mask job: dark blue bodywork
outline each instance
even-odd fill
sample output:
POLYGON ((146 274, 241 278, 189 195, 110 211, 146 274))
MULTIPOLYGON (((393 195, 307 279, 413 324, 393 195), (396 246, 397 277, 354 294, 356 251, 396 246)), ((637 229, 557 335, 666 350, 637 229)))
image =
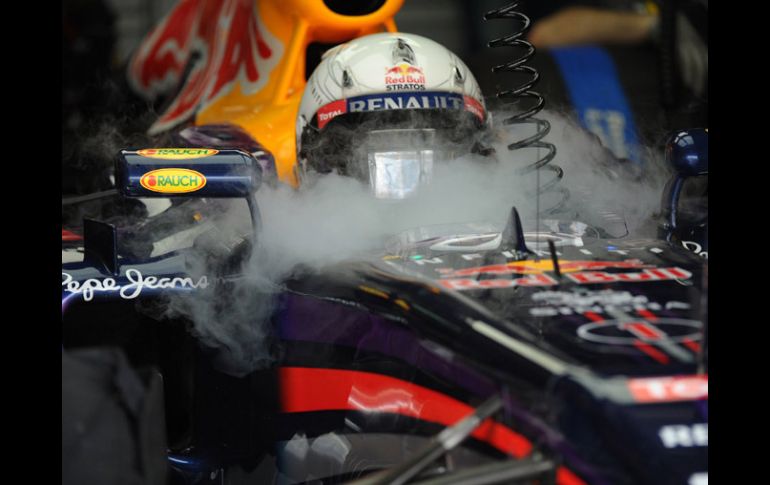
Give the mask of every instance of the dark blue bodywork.
MULTIPOLYGON (((164 311, 169 294, 196 299, 215 293, 225 307, 233 303, 234 289, 246 275, 255 236, 240 238, 224 254, 199 243, 141 260, 120 253, 117 240, 112 270, 102 250, 85 251, 81 260, 62 264, 62 301, 64 348, 100 344, 122 345, 133 362, 155 365, 164 377, 170 463, 176 483, 344 482, 399 465, 443 430, 490 396, 501 395, 504 405, 484 426, 424 472, 438 477, 496 463, 547 460, 549 473, 534 478, 562 484, 692 484, 707 479, 708 382, 704 332, 706 319, 704 260, 673 241, 600 238, 553 232, 521 235, 526 252, 504 245, 511 228, 476 233, 460 227, 452 236, 426 238, 364 259, 318 268, 298 268, 269 299, 255 293, 252 301, 270 303, 269 332, 264 336, 272 360, 257 371, 233 377, 216 365, 216 350, 200 341, 189 317, 164 311), (502 242, 494 249, 480 249, 496 238, 502 242), (214 259, 203 271, 197 262, 214 259), (556 242, 552 252, 544 242, 556 242)), ((153 168, 124 151, 120 178, 130 196, 135 179, 153 168)), ((185 166, 209 174, 220 174, 224 166, 203 161, 185 166)))

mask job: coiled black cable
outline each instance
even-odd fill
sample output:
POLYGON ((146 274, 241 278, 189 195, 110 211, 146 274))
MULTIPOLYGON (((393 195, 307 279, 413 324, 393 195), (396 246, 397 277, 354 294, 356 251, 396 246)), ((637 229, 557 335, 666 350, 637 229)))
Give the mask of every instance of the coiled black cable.
POLYGON ((561 211, 569 198, 569 191, 564 187, 556 187, 563 177, 563 169, 557 165, 550 163, 556 155, 556 147, 542 139, 550 132, 550 122, 533 117, 544 108, 545 102, 543 97, 532 89, 539 79, 539 72, 532 67, 525 65, 535 53, 535 47, 524 38, 530 26, 530 19, 524 14, 516 10, 520 2, 514 1, 508 5, 488 12, 484 16, 485 20, 501 19, 514 20, 518 23, 517 29, 513 34, 490 41, 487 46, 494 48, 503 47, 511 47, 523 52, 513 60, 493 67, 492 72, 507 72, 527 76, 526 80, 513 89, 498 91, 495 96, 508 104, 516 104, 527 99, 533 105, 502 120, 502 125, 535 125, 535 133, 521 140, 511 143, 507 147, 510 151, 525 148, 545 149, 545 154, 540 156, 541 150, 537 150, 538 156, 536 161, 523 168, 521 173, 528 173, 543 168, 555 175, 538 187, 540 193, 558 192, 560 197, 555 205, 545 210, 545 213, 551 214, 561 211))

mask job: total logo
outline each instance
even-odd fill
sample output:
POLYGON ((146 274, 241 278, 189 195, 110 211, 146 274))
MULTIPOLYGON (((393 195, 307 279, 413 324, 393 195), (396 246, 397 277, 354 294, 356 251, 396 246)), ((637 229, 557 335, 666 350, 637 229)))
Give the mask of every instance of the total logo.
POLYGON ((318 128, 321 129, 330 121, 335 117, 339 115, 347 113, 347 107, 346 100, 337 100, 320 107, 317 113, 317 118, 318 128))
POLYGON ((149 158, 176 160, 201 158, 211 156, 217 154, 220 150, 201 148, 153 148, 151 149, 145 149, 137 151, 138 155, 149 158))
POLYGON ((140 179, 141 186, 148 190, 155 192, 175 194, 193 192, 202 189, 206 184, 206 178, 200 173, 194 170, 179 168, 164 168, 151 171, 144 174, 140 179))
POLYGON ((407 63, 401 63, 386 69, 385 74, 385 83, 387 91, 411 90, 425 90, 425 84, 426 82, 424 73, 422 69, 416 66, 411 65, 407 63))

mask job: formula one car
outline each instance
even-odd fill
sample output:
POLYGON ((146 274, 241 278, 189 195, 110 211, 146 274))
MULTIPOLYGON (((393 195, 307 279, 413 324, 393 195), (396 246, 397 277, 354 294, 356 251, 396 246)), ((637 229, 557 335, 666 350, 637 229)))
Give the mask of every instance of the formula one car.
POLYGON ((515 207, 503 228, 481 224, 419 227, 398 236, 376 257, 299 270, 270 298, 239 283, 247 276, 249 255, 258 251, 260 222, 253 195, 261 183, 262 165, 244 149, 123 150, 117 168, 117 185, 125 198, 154 196, 165 185, 182 195, 197 187, 196 197, 124 228, 86 219, 81 236, 68 232, 62 271, 63 344, 66 350, 96 344, 121 346, 134 364, 154 364, 163 376, 170 463, 180 483, 244 483, 265 478, 285 483, 360 481, 364 483, 402 483, 412 479, 434 483, 510 483, 536 480, 554 483, 704 483, 707 478, 707 312, 702 258, 664 240, 602 239, 598 230, 582 223, 549 221, 549 231, 525 233, 515 207), (240 305, 239 318, 260 318, 260 304, 270 308, 271 365, 238 378, 216 366, 216 355, 187 331, 191 318, 162 311, 171 294, 187 294, 191 304, 213 292, 225 315, 227 306, 240 305), (255 233, 226 245, 210 243, 213 227, 202 224, 222 212, 218 197, 241 197, 249 201, 255 233), (163 230, 169 220, 186 221, 188 239, 177 237, 174 249, 163 230), (194 263, 209 260, 203 275, 194 263))
MULTIPOLYGON (((279 77, 255 77, 281 93, 259 118, 254 110, 235 113, 225 124, 226 99, 248 95, 239 89, 222 96, 211 90, 228 84, 210 73, 250 76, 251 71, 208 68, 230 58, 215 50, 185 74, 191 79, 154 127, 165 130, 201 106, 195 126, 182 126, 170 133, 175 148, 122 149, 115 164, 113 193, 67 201, 68 224, 62 231, 62 330, 64 352, 95 346, 121 347, 134 367, 152 366, 161 377, 170 484, 312 483, 407 483, 706 484, 708 479, 707 261, 686 242, 707 243, 703 180, 708 164, 706 130, 684 130, 673 139, 666 156, 675 173, 664 194, 658 238, 613 237, 605 227, 574 220, 523 220, 515 207, 501 208, 500 224, 483 222, 415 227, 386 239, 377 252, 319 266, 300 265, 277 281, 259 271, 272 256, 262 245, 263 223, 256 197, 263 185, 297 181, 286 151, 296 124, 269 132, 269 124, 289 123, 288 97, 299 103, 293 70, 275 59, 279 77)), ((378 24, 394 30, 391 17, 401 2, 384 1, 341 16, 360 17, 337 30, 314 30, 299 20, 295 31, 277 27, 281 40, 258 35, 259 55, 268 59, 284 45, 292 52, 313 35, 326 43, 375 31, 378 24)), ((235 27, 259 33, 262 21, 278 26, 285 12, 266 0, 259 22, 238 13, 244 2, 213 3, 235 27)), ((156 48, 186 48, 193 37, 178 36, 181 44, 159 43, 171 30, 160 29, 137 58, 161 59, 156 48)), ((198 2, 182 2, 165 24, 205 25, 191 21, 198 2)), ((305 20, 318 12, 298 1, 289 3, 305 20)), ((134 66, 137 80, 155 64, 138 62, 134 66)), ((326 0, 327 8, 347 8, 326 0)))

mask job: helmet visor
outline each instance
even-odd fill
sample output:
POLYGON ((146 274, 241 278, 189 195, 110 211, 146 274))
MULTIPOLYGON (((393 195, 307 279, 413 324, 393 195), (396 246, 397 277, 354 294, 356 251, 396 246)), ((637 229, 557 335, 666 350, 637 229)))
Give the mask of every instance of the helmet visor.
POLYGON ((365 153, 360 152, 353 163, 358 167, 351 167, 351 172, 363 181, 368 181, 373 195, 379 199, 404 199, 415 195, 420 187, 430 183, 433 177, 434 162, 454 159, 459 155, 454 147, 446 142, 439 143, 436 129, 389 129, 369 131, 362 146, 365 153))
POLYGON ((308 127, 303 134, 300 156, 303 166, 319 173, 335 172, 341 175, 353 177, 368 185, 373 195, 378 199, 397 200, 411 197, 420 192, 420 187, 429 184, 434 177, 434 172, 440 165, 472 152, 475 145, 483 134, 483 125, 478 124, 476 117, 467 111, 451 110, 389 110, 377 112, 353 113, 337 116, 321 131, 308 127))
POLYGON ((433 150, 426 149, 418 151, 402 151, 374 152, 368 154, 370 188, 377 199, 404 199, 415 194, 419 186, 429 183, 433 169, 433 150))

